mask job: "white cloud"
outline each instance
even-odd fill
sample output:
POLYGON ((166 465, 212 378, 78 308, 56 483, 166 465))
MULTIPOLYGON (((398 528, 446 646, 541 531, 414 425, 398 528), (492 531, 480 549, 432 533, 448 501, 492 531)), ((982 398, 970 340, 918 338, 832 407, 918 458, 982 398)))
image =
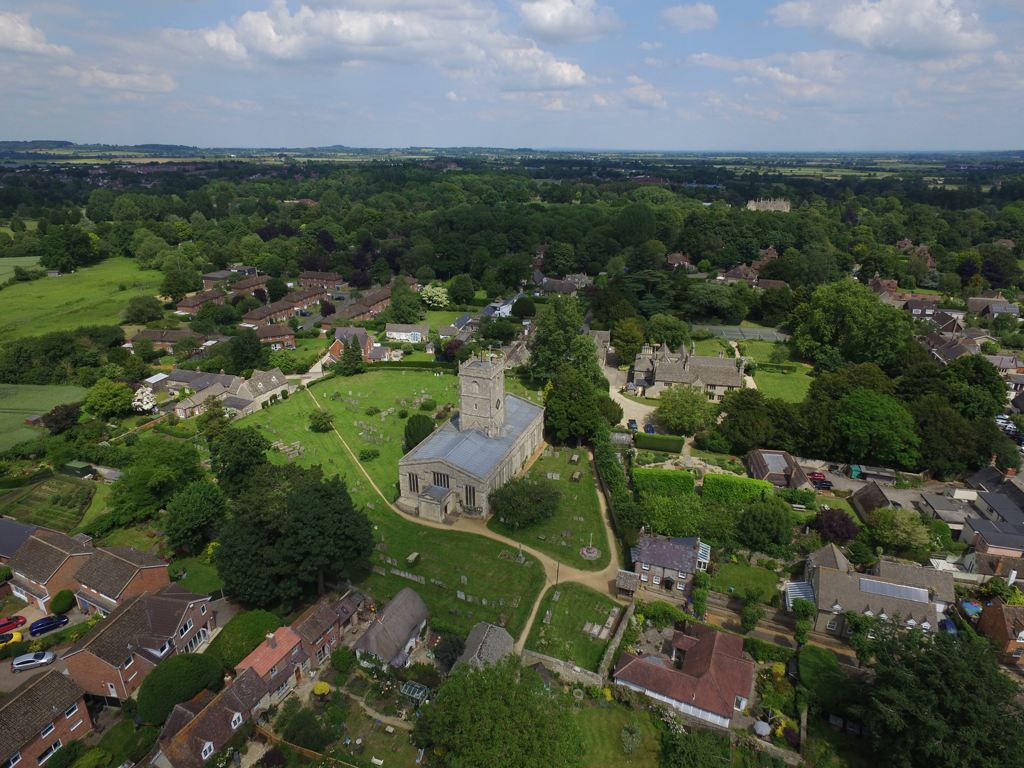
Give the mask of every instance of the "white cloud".
POLYGON ((642 41, 640 45, 641 50, 649 51, 663 48, 664 44, 662 42, 642 41))
POLYGON ((82 87, 94 87, 118 91, 139 92, 171 92, 177 87, 173 77, 164 73, 155 73, 137 72, 131 73, 115 72, 95 67, 78 68, 69 66, 60 66, 55 71, 56 75, 75 80, 82 87))
POLYGON ((454 90, 449 90, 446 94, 446 100, 453 102, 461 102, 466 100, 465 97, 459 96, 454 90))
POLYGON ((596 0, 529 0, 519 4, 519 11, 527 31, 544 40, 556 42, 586 40, 595 40, 617 29, 621 23, 612 9, 599 6, 596 0))
POLYGON ((961 0, 813 0, 792 0, 781 4, 770 10, 775 22, 782 26, 804 26, 824 29, 836 37, 871 50, 906 57, 937 56, 981 50, 996 43, 997 37, 985 28, 979 14, 964 9, 961 0))
POLYGON ((697 4, 670 6, 662 11, 662 18, 683 33, 712 29, 718 24, 718 16, 715 7, 706 3, 695 3, 697 4))
POLYGON ((631 86, 625 91, 626 98, 637 107, 663 109, 668 105, 662 93, 650 83, 635 75, 631 75, 627 79, 631 86))
POLYGON ((710 68, 737 73, 733 81, 742 86, 773 86, 777 95, 793 101, 816 101, 834 94, 833 89, 819 80, 839 80, 842 76, 835 66, 835 53, 828 51, 810 53, 780 54, 773 57, 744 59, 705 53, 692 54, 689 59, 691 63, 710 68))
POLYGON ((44 32, 30 23, 30 16, 6 12, 0 12, 0 50, 8 50, 23 53, 29 53, 45 55, 66 55, 71 53, 71 49, 65 46, 48 43, 44 32))

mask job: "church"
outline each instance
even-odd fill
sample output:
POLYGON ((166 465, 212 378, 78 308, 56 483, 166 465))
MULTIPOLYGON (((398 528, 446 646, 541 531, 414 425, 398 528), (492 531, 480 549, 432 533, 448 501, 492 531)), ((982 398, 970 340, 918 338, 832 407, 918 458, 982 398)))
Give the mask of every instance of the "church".
POLYGON ((513 478, 542 443, 544 408, 504 391, 505 361, 491 354, 472 358, 459 366, 460 407, 457 414, 403 457, 399 464, 400 496, 396 503, 403 511, 439 522, 456 512, 477 516, 489 515, 489 494, 513 478))

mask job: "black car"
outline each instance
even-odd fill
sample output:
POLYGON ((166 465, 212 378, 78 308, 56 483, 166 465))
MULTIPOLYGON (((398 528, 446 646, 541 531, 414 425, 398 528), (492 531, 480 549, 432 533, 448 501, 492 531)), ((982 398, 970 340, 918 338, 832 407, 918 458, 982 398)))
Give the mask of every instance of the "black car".
POLYGON ((30 625, 30 635, 35 636, 41 635, 65 626, 69 623, 68 617, 63 615, 51 615, 38 620, 34 622, 30 625))
POLYGON ((820 480, 814 482, 815 488, 819 490, 831 490, 833 487, 833 482, 826 480, 820 480))

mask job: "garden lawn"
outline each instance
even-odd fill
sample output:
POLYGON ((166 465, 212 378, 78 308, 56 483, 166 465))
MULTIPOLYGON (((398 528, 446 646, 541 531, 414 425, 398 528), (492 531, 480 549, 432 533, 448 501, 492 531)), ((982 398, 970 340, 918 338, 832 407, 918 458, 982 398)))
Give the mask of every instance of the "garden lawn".
MULTIPOLYGON (((468 533, 429 528, 416 523, 388 507, 370 486, 333 432, 319 434, 308 431, 308 415, 314 407, 309 393, 300 393, 243 419, 239 426, 254 426, 270 440, 287 444, 300 443, 304 451, 292 460, 304 466, 322 465, 326 474, 343 476, 357 505, 364 508, 373 525, 378 548, 373 553, 373 565, 378 569, 358 584, 379 601, 387 601, 405 586, 413 587, 427 603, 433 628, 465 635, 477 621, 504 622, 510 634, 518 636, 544 583, 543 569, 535 558, 527 556, 523 565, 515 562, 517 551, 498 542, 468 533), (391 573, 393 567, 425 578, 423 585, 391 573), (420 559, 415 566, 405 565, 408 554, 420 552, 420 559), (458 599, 458 590, 476 602, 458 599), (397 567, 384 562, 385 557, 395 559, 397 567)), ((350 391, 364 409, 374 385, 381 389, 373 394, 373 400, 386 400, 380 391, 396 394, 398 381, 414 388, 426 380, 441 390, 455 381, 453 376, 435 377, 429 372, 381 371, 354 377, 331 379, 313 387, 318 399, 352 420, 356 415, 343 409, 344 400, 331 401, 329 394, 340 389, 348 400, 350 391)), ((270 451, 271 462, 284 463, 290 460, 278 450, 270 451)), ((390 472, 396 472, 400 446, 388 454, 395 457, 390 472)), ((386 458, 382 449, 380 457, 367 463, 369 469, 386 458)), ((392 425, 390 434, 400 443, 400 430, 392 425)), ((398 421, 395 414, 387 419, 398 421)))
MULTIPOLYGON (((22 442, 34 439, 43 435, 43 430, 25 424, 25 418, 45 414, 56 405, 81 401, 85 396, 87 389, 69 385, 32 385, 0 384, 0 453, 22 442)), ((4 302, 11 288, 3 290, 4 302)), ((5 309, 0 314, 1 318, 6 318, 6 304, 5 309)), ((0 326, 5 321, 0 319, 0 326)))
POLYGON ((128 546, 145 552, 156 553, 164 539, 157 536, 150 524, 142 524, 133 527, 114 530, 102 539, 102 546, 110 547, 119 546, 128 546))
POLYGON ((575 717, 581 732, 584 747, 583 768, 606 768, 610 766, 622 766, 628 768, 656 768, 659 764, 659 731, 648 710, 632 710, 616 703, 603 703, 599 705, 584 707, 576 712, 575 717), (640 745, 632 754, 626 755, 623 750, 622 728, 630 723, 638 725, 641 735, 640 745))
POLYGON ((535 525, 512 531, 493 516, 488 523, 489 529, 544 552, 569 565, 585 570, 601 570, 608 564, 610 557, 592 467, 585 449, 551 448, 553 456, 541 455, 527 475, 541 483, 555 485, 561 494, 559 505, 554 516, 535 525), (594 546, 601 550, 600 558, 588 561, 581 556, 580 549, 592 541, 594 546), (575 483, 570 480, 574 471, 581 472, 580 482, 575 483), (579 456, 579 463, 574 465, 569 462, 574 453, 579 456), (558 474, 559 480, 548 479, 548 474, 558 474))
POLYGON ((732 455, 701 450, 694 448, 691 451, 691 455, 702 460, 707 463, 737 474, 746 475, 746 470, 739 458, 732 455))
POLYGON ((442 310, 427 310, 425 321, 432 331, 437 331, 446 326, 451 325, 454 321, 466 312, 442 310))
POLYGON ((712 576, 710 589, 717 592, 743 598, 749 588, 755 590, 760 594, 761 602, 767 603, 777 590, 778 576, 773 572, 763 568, 742 563, 721 563, 716 573, 712 576))
MULTIPOLYGON (((352 739, 353 743, 360 737, 363 741, 364 749, 360 758, 368 763, 373 758, 383 759, 385 766, 397 768, 415 768, 417 749, 406 731, 397 729, 393 734, 386 733, 384 724, 377 724, 374 719, 368 716, 358 703, 348 700, 349 713, 345 723, 345 735, 352 739)), ((334 748, 342 759, 351 754, 343 744, 339 743, 334 748)))
POLYGON ((125 719, 120 721, 105 732, 99 743, 99 747, 112 755, 111 765, 120 765, 126 762, 134 763, 142 759, 156 740, 159 734, 159 729, 152 726, 137 727, 131 719, 125 719))
POLYGON ((110 258, 94 266, 82 268, 75 273, 13 285, 3 289, 3 312, 0 318, 0 343, 17 338, 91 325, 114 325, 120 323, 122 313, 131 298, 156 294, 163 275, 157 270, 140 270, 135 262, 126 258, 110 258))
POLYGON ((112 489, 111 485, 105 482, 95 483, 95 491, 93 495, 92 500, 84 515, 78 524, 78 530, 83 529, 96 518, 108 511, 107 508, 112 489))
POLYGON ((526 644, 526 649, 567 661, 590 671, 597 671, 609 640, 595 639, 582 631, 587 622, 604 626, 611 610, 616 607, 623 611, 611 598, 580 584, 566 582, 550 588, 543 598, 526 644), (550 611, 551 615, 550 623, 545 623, 546 614, 550 611), (553 599, 557 593, 560 599, 553 599))
POLYGON ((810 374, 813 369, 809 366, 798 363, 793 363, 799 369, 792 373, 781 373, 756 369, 754 378, 759 390, 766 396, 781 399, 787 402, 796 403, 802 402, 805 398, 813 380, 810 374))
POLYGON ((204 595, 210 594, 222 588, 224 584, 214 565, 206 562, 201 557, 190 557, 173 561, 170 565, 171 574, 182 573, 186 574, 177 582, 184 588, 197 594, 204 595))
POLYGON ((843 714, 849 704, 854 703, 850 699, 852 694, 847 676, 842 670, 835 653, 828 649, 806 644, 800 651, 799 660, 800 682, 820 705, 823 712, 830 713, 843 714))
POLYGON ((734 354, 727 342, 717 337, 699 340, 693 342, 696 356, 703 356, 718 357, 721 353, 725 352, 730 355, 734 354))
POLYGON ((78 525, 90 503, 96 487, 95 483, 58 474, 39 483, 13 490, 0 497, 0 514, 14 518, 26 523, 48 527, 64 532, 70 532, 78 525))
POLYGON ((29 256, 27 257, 10 257, 0 258, 0 283, 5 282, 13 276, 15 267, 30 268, 34 268, 38 267, 38 258, 29 256))

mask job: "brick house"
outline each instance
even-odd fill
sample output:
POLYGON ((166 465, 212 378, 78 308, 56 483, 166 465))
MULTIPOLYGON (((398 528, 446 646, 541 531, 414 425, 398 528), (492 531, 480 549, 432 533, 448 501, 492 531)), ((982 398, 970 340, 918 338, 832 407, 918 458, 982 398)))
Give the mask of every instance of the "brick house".
POLYGON ((299 634, 290 627, 282 627, 268 634, 265 640, 236 666, 236 671, 240 674, 249 669, 253 670, 266 686, 272 704, 281 701, 310 670, 310 658, 303 647, 302 639, 299 634))
POLYGON ((154 592, 170 584, 168 565, 165 561, 130 547, 98 548, 94 555, 86 560, 76 573, 75 578, 79 585, 76 594, 77 606, 86 614, 97 612, 105 616, 131 597, 147 592, 154 592))
POLYGON ((1007 605, 999 598, 994 598, 983 610, 978 622, 977 628, 979 632, 989 638, 997 647, 1001 661, 1024 668, 1024 606, 1015 606, 1007 605))
POLYGON ((87 559, 94 555, 94 549, 64 534, 47 530, 39 530, 28 538, 17 550, 8 564, 13 574, 10 584, 13 595, 47 612, 50 599, 63 589, 74 591, 79 587, 75 575, 87 559))
POLYGON ((203 286, 204 290, 211 290, 225 284, 235 274, 229 270, 225 269, 202 274, 203 286))
POLYGON ((347 288, 347 284, 343 279, 341 275, 335 272, 305 271, 299 274, 298 282, 301 287, 307 289, 318 288, 327 291, 340 291, 347 288))
POLYGON ((26 766, 42 766, 61 748, 88 735, 94 729, 83 696, 83 691, 68 677, 54 670, 48 670, 25 681, 0 702, 0 765, 10 768, 22 763, 26 766))
POLYGON ((297 314, 301 311, 306 310, 313 306, 319 306, 320 302, 329 299, 329 295, 323 288, 310 288, 290 292, 282 298, 280 303, 285 303, 292 307, 294 314, 297 314))
POLYGON ((28 524, 12 519, 0 517, 0 566, 7 565, 16 552, 30 536, 37 532, 38 526, 28 524))
POLYGON ((223 305, 225 302, 225 296, 223 292, 214 288, 213 290, 206 290, 184 298, 177 303, 175 313, 177 314, 191 316, 208 303, 223 305))
POLYGON ((258 290, 265 290, 268 279, 268 275, 251 275, 238 280, 229 287, 234 294, 247 294, 251 295, 258 290))
POLYGON ((281 300, 262 307, 258 307, 244 314, 241 321, 244 326, 256 328, 272 324, 283 323, 296 314, 291 304, 285 301, 281 300))
POLYGON ((335 361, 340 359, 348 343, 356 343, 361 349, 364 362, 369 362, 371 351, 373 347, 373 340, 364 328, 352 326, 334 328, 334 340, 329 349, 329 356, 335 361))
POLYGON ((258 327, 256 332, 261 344, 269 346, 274 351, 285 349, 296 349, 295 332, 288 325, 282 324, 271 324, 258 327))
POLYGON ((364 600, 360 593, 353 593, 337 600, 323 598, 304 612, 292 625, 292 629, 300 637, 303 649, 314 667, 322 666, 336 647, 344 633, 354 622, 358 609, 364 600))
POLYGON ((648 535, 642 535, 631 549, 631 558, 634 564, 633 571, 638 576, 640 589, 659 591, 663 593, 685 595, 696 571, 706 571, 710 562, 711 548, 697 537, 684 537, 670 538, 648 535))
POLYGON ((163 660, 179 653, 197 652, 208 640, 215 625, 215 615, 209 605, 209 597, 192 594, 175 583, 153 593, 143 593, 128 600, 112 612, 106 620, 97 625, 61 657, 72 678, 86 693, 108 700, 124 700, 135 692, 152 669, 163 660))

